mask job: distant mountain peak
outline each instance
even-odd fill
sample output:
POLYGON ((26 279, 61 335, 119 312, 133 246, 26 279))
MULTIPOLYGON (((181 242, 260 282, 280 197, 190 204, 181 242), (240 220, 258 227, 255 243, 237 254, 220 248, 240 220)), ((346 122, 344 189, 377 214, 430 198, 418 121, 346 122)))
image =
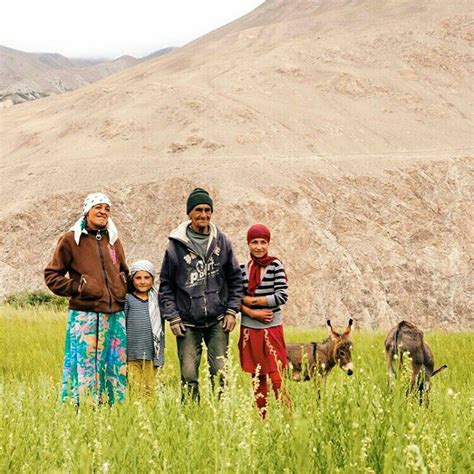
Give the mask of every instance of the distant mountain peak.
POLYGON ((45 53, 39 52, 31 53, 20 51, 0 45, 0 64, 2 64, 2 74, 0 78, 0 104, 7 105, 12 105, 74 90, 85 85, 93 83, 110 75, 172 51, 175 48, 168 48, 157 51, 144 58, 136 58, 130 55, 124 55, 112 60, 81 58, 68 58, 58 53, 45 53))

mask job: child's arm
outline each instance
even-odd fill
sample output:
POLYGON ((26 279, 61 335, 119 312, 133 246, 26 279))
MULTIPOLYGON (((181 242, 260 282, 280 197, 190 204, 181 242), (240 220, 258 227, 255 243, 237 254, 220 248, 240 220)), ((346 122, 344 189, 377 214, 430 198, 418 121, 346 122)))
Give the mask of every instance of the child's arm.
POLYGON ((258 320, 263 323, 270 323, 273 319, 273 311, 270 309, 254 309, 247 306, 243 303, 241 306, 241 310, 244 314, 252 319, 258 320))
POLYGON ((279 260, 274 260, 275 266, 273 276, 274 290, 275 290, 273 294, 265 296, 245 296, 243 299, 243 304, 249 306, 262 306, 271 308, 286 304, 288 297, 288 287, 285 269, 283 265, 279 260))
POLYGON ((268 303, 267 296, 244 296, 242 302, 244 305, 252 307, 253 306, 268 306, 268 303))

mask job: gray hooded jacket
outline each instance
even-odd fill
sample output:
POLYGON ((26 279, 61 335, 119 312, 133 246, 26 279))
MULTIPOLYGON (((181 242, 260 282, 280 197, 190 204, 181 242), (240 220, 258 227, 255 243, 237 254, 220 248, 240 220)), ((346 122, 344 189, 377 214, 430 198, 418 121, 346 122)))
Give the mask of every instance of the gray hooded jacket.
POLYGON ((190 225, 190 221, 186 221, 177 227, 169 236, 169 241, 161 268, 159 295, 160 307, 163 317, 170 322, 181 319, 186 326, 207 327, 212 325, 223 318, 226 313, 235 315, 240 311, 241 301, 243 294, 242 281, 240 268, 234 255, 230 240, 211 223, 208 248, 204 260, 195 250, 186 233, 186 229, 190 225))

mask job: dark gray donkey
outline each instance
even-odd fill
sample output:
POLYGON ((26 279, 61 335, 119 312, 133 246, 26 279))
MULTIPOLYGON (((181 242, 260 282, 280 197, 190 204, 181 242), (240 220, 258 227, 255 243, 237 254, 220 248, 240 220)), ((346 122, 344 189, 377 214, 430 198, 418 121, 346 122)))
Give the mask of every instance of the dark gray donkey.
POLYGON ((389 378, 389 385, 391 385, 393 379, 396 375, 393 365, 395 357, 399 356, 400 367, 403 362, 403 357, 406 352, 411 359, 412 365, 412 373, 409 391, 413 391, 418 381, 418 388, 420 396, 420 405, 423 401, 423 393, 426 397, 426 402, 428 405, 428 392, 430 388, 430 378, 447 367, 445 364, 434 371, 434 359, 433 354, 428 344, 424 341, 423 332, 416 327, 413 323, 406 321, 401 321, 389 331, 388 335, 385 341, 385 348, 389 378))
POLYGON ((335 331, 332 327, 330 320, 327 321, 329 332, 329 338, 322 342, 318 343, 314 342, 308 343, 295 343, 287 344, 287 358, 291 368, 294 380, 301 380, 302 376, 306 380, 310 379, 317 370, 324 380, 334 366, 338 365, 349 375, 353 375, 352 355, 351 357, 352 343, 350 340, 350 334, 353 321, 351 318, 346 329, 342 334, 335 331))

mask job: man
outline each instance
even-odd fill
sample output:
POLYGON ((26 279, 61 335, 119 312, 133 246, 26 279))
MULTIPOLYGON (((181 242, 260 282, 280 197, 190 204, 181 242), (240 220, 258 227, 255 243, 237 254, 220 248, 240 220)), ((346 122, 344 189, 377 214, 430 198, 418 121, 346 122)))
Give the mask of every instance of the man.
POLYGON ((203 340, 207 347, 208 359, 212 385, 215 377, 219 372, 219 382, 222 390, 224 379, 222 373, 228 346, 229 334, 234 328, 236 315, 240 310, 241 300, 243 293, 240 268, 234 255, 231 243, 227 237, 210 221, 213 213, 213 201, 205 189, 197 188, 192 191, 187 200, 186 211, 190 220, 183 222, 169 236, 169 242, 161 268, 159 297, 163 316, 169 321, 172 332, 176 336, 184 398, 186 388, 193 398, 199 400, 199 389, 198 378, 203 340))

